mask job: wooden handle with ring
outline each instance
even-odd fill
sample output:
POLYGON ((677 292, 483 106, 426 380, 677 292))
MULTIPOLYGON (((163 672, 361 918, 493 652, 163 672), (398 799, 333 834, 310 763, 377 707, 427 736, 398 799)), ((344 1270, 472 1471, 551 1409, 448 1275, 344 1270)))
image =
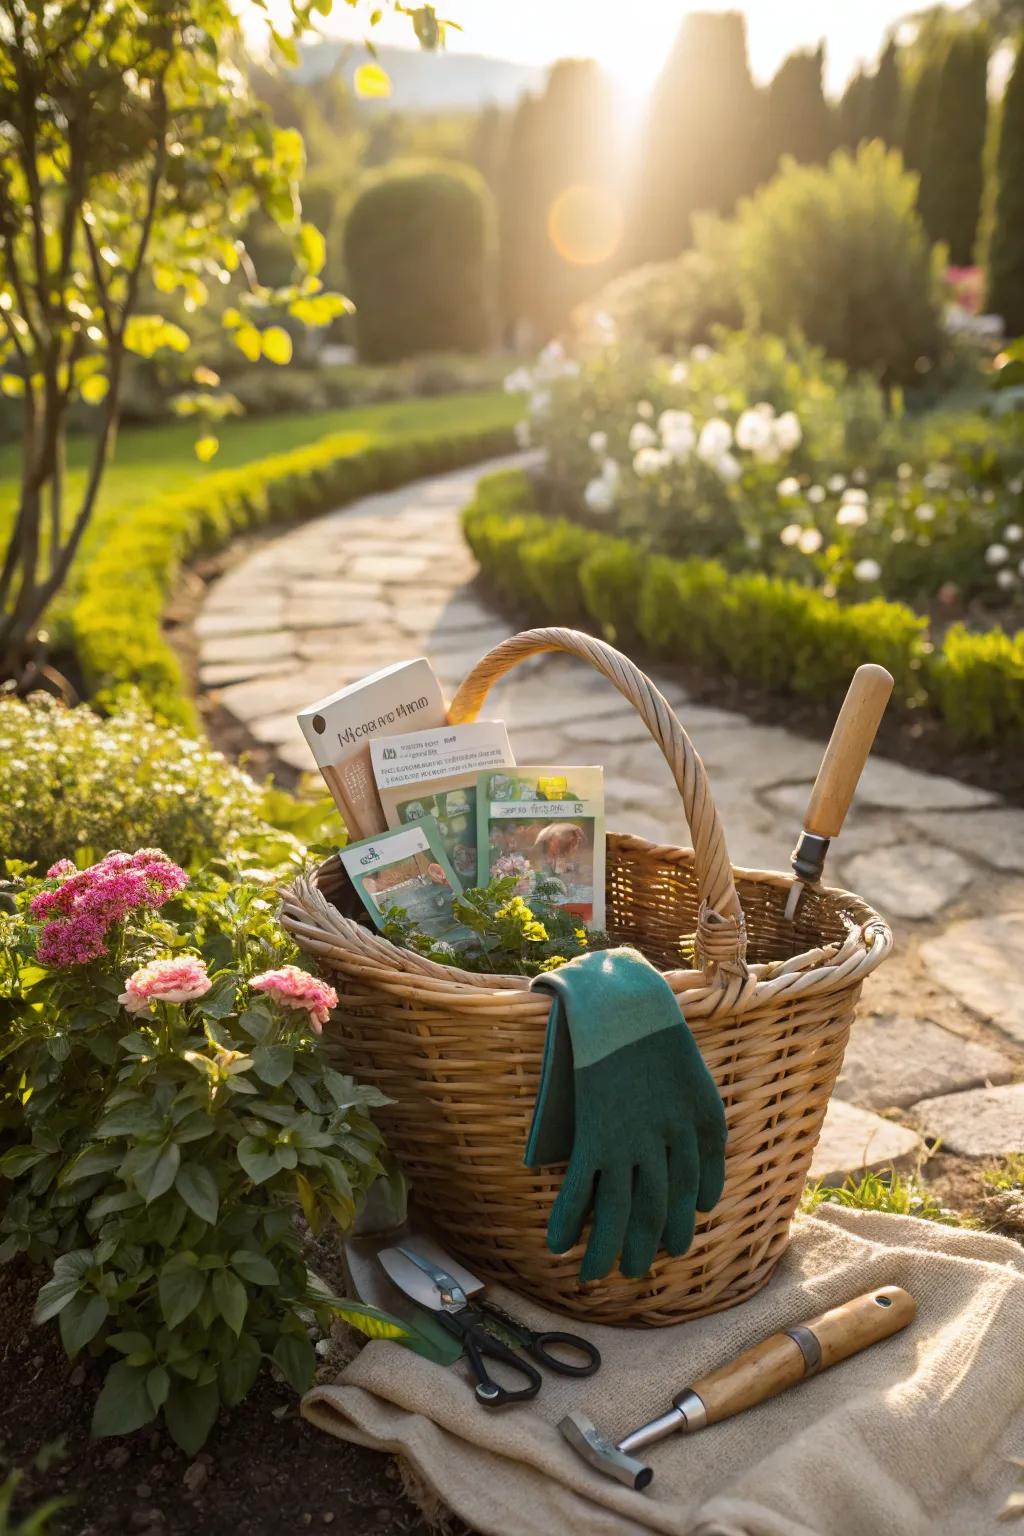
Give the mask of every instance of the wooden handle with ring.
POLYGON ((745 1410, 903 1330, 916 1316, 916 1301, 900 1287, 886 1285, 833 1308, 802 1325, 772 1335, 731 1362, 699 1380, 675 1399, 675 1407, 685 1413, 688 1427, 697 1428, 694 1418, 711 1425, 745 1410), (698 1399, 704 1414, 697 1408, 698 1399))
POLYGON ((865 664, 858 668, 852 680, 826 750, 813 788, 804 822, 804 831, 829 840, 839 835, 894 686, 894 679, 886 669, 876 664, 865 664))

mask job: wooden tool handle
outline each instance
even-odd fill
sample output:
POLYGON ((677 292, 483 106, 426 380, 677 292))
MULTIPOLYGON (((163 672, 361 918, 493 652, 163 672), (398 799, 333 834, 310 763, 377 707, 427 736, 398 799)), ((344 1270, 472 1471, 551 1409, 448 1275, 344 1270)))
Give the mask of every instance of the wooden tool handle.
POLYGON ((781 1392, 812 1375, 842 1361, 905 1328, 916 1315, 916 1301, 898 1286, 885 1286, 865 1294, 824 1313, 791 1332, 778 1332, 692 1385, 689 1390, 703 1401, 708 1425, 726 1419, 781 1392))
POLYGON ((879 664, 865 664, 858 668, 852 680, 826 750, 812 791, 804 824, 805 830, 823 838, 835 838, 840 832, 894 685, 893 676, 879 664))

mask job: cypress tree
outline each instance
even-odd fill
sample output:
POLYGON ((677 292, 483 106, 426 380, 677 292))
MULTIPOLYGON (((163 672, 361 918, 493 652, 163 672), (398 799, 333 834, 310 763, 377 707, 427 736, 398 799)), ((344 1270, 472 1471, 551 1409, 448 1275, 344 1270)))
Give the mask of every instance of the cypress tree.
POLYGON ((498 216, 498 300, 503 336, 514 345, 520 345, 519 330, 528 322, 532 296, 535 291, 542 239, 542 213, 537 192, 542 156, 539 100, 531 94, 524 94, 520 99, 511 121, 497 188, 498 216))
POLYGON ((952 265, 972 265, 983 190, 983 158, 987 118, 988 33, 983 28, 975 28, 954 34, 938 80, 934 118, 922 174, 920 197, 921 213, 932 240, 946 242, 952 265))
POLYGON ((867 137, 881 139, 888 147, 898 146, 902 99, 902 83, 897 49, 894 39, 890 37, 881 55, 877 69, 870 82, 870 96, 868 106, 867 137))
POLYGON ((868 137, 873 93, 873 80, 863 69, 858 69, 848 82, 838 108, 838 134, 841 145, 855 151, 862 140, 868 137))
POLYGON ((817 50, 796 52, 785 59, 770 84, 768 94, 768 131, 775 161, 789 154, 802 163, 825 163, 834 147, 834 133, 831 110, 825 98, 823 84, 824 50, 822 45, 817 50))
POLYGON ((757 187, 765 161, 762 145, 762 98, 750 74, 744 17, 734 13, 694 13, 687 16, 653 91, 641 145, 630 226, 632 234, 628 256, 633 263, 672 258, 691 242, 693 214, 702 211, 730 213, 740 195, 757 187))
POLYGON ((1013 336, 1024 334, 1024 40, 1022 36, 1005 93, 997 162, 994 224, 989 254, 987 303, 990 310, 1003 316, 1007 334, 1013 336))
POLYGON ((935 116, 939 81, 942 69, 942 57, 931 57, 922 64, 910 92, 903 134, 903 155, 906 166, 921 175, 927 159, 935 116))

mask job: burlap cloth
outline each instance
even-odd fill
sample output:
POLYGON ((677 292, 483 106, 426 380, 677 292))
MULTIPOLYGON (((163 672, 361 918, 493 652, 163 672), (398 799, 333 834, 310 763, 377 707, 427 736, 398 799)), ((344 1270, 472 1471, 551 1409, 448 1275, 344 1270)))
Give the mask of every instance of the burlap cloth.
MULTIPOLYGON (((466 1386, 463 1362, 446 1371, 389 1342, 371 1342, 333 1385, 317 1387, 304 1398, 303 1414, 335 1436, 407 1456, 450 1508, 486 1536, 646 1536, 651 1531, 716 1536, 976 1536, 1008 1528, 996 1519, 1018 1475, 1006 1457, 1024 1454, 1024 1251, 1004 1238, 902 1218, 823 1206, 815 1217, 798 1218, 791 1246, 769 1286, 737 1309, 669 1329, 631 1330, 565 1324, 593 1338, 605 1361, 595 1378, 573 1381, 549 1374, 536 1401, 495 1414, 482 1409, 466 1386), (648 1492, 636 1493, 590 1469, 562 1439, 554 1425, 569 1408, 579 1408, 617 1438, 666 1408, 679 1388, 776 1330, 886 1282, 902 1285, 916 1297, 919 1315, 908 1330, 751 1411, 690 1437, 677 1434, 647 1452, 656 1474, 648 1492)), ((493 1287, 491 1293, 536 1327, 559 1327, 558 1319, 493 1287)))

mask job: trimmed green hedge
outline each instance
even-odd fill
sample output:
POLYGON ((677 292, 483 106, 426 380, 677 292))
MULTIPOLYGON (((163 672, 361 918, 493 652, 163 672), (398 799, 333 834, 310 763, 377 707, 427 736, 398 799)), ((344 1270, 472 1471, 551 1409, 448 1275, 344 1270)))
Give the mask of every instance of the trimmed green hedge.
POLYGON ((157 715, 194 729, 197 720, 177 658, 162 636, 161 619, 167 597, 184 560, 222 548, 237 534, 273 523, 295 522, 314 517, 367 494, 393 488, 426 475, 447 471, 513 449, 512 426, 489 426, 446 435, 423 432, 367 445, 352 433, 335 434, 303 448, 262 459, 246 467, 206 477, 186 491, 147 503, 120 523, 82 566, 76 600, 70 609, 68 638, 78 659, 90 697, 109 710, 127 690, 139 690, 157 715))
POLYGON ((931 705, 962 740, 987 741, 1024 734, 1024 632, 972 634, 959 625, 949 631, 940 649, 933 649, 925 619, 904 605, 880 599, 847 605, 792 582, 760 575, 731 575, 715 561, 642 554, 624 540, 539 514, 528 477, 520 471, 506 471, 483 479, 463 521, 465 536, 494 590, 541 622, 593 626, 624 647, 638 642, 657 657, 701 664, 764 688, 822 698, 840 698, 858 664, 871 661, 887 667, 896 679, 896 697, 906 705, 931 705))

